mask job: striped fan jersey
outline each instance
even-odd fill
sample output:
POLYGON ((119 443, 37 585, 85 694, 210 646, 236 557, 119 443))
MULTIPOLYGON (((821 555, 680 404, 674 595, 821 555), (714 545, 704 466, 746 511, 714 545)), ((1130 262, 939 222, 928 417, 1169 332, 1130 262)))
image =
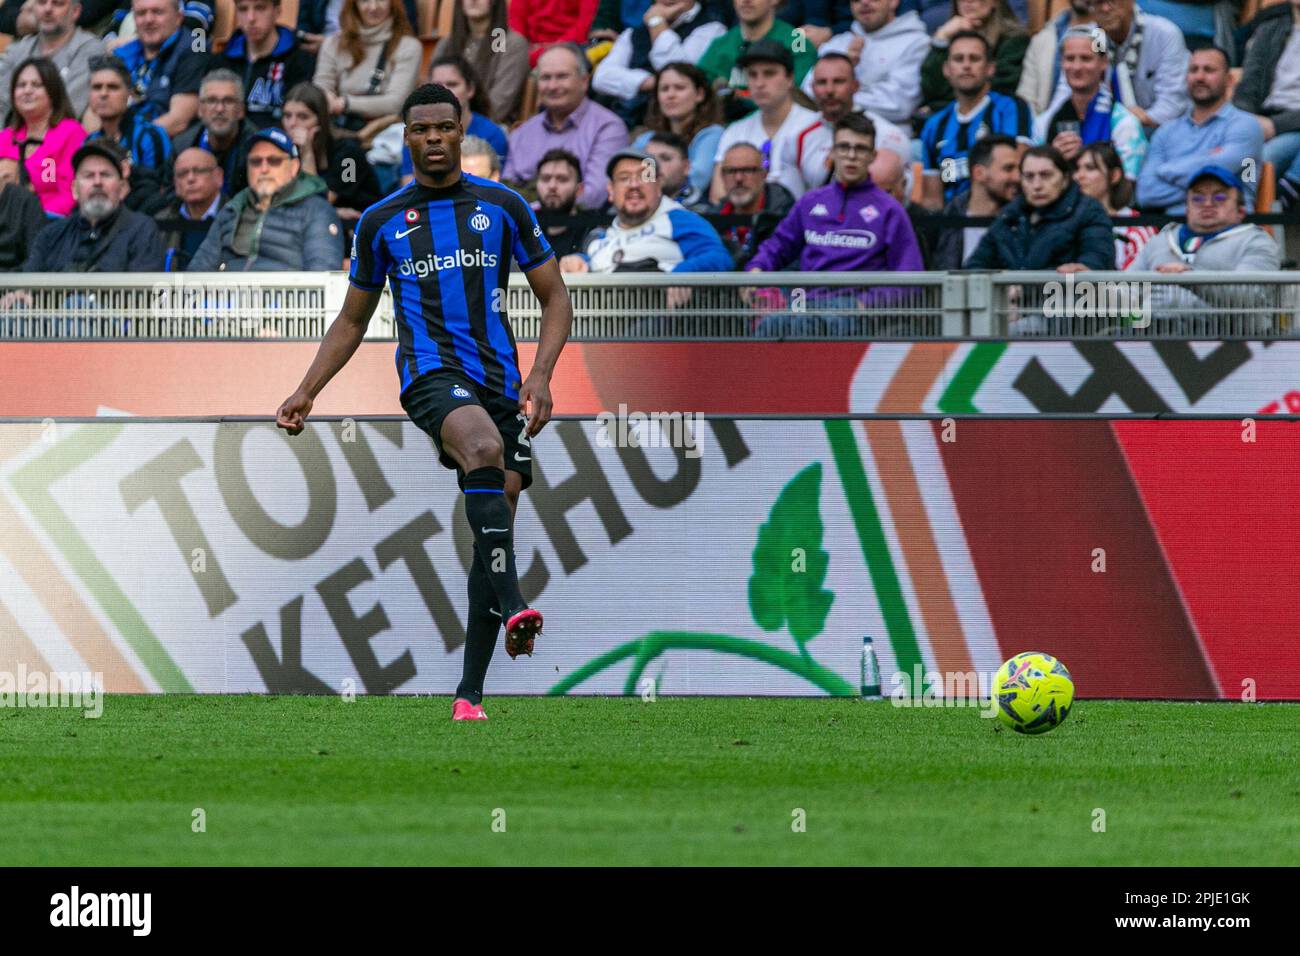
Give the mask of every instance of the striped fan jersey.
POLYGON ((943 184, 945 204, 970 186, 969 152, 977 140, 989 135, 1006 135, 1026 144, 1032 144, 1032 116, 1027 104, 1015 97, 991 91, 986 98, 966 117, 959 116, 955 100, 928 120, 921 133, 923 172, 938 174, 943 184))
POLYGON ((446 188, 431 188, 415 182, 371 206, 363 214, 354 235, 349 280, 357 288, 372 292, 382 290, 386 278, 391 290, 398 331, 396 363, 403 393, 419 375, 438 369, 457 369, 480 385, 517 400, 521 381, 516 343, 504 305, 512 255, 525 273, 543 264, 554 254, 528 203, 510 187, 464 173, 458 182, 446 188))

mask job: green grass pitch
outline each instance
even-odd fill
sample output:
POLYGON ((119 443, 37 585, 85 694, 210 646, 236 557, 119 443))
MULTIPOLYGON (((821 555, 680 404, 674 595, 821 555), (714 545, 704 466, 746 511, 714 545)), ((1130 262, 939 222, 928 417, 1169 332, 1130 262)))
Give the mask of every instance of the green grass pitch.
POLYGON ((98 720, 74 710, 0 709, 0 865, 513 864, 963 864, 1244 865, 1300 863, 1300 706, 1081 701, 1062 728, 1036 739, 999 731, 973 709, 905 709, 853 700, 682 698, 488 698, 488 722, 452 724, 448 698, 358 698, 111 696, 98 720), (207 832, 192 832, 195 808, 204 810, 207 832), (806 812, 806 832, 793 832, 797 808, 806 812), (1097 809, 1105 812, 1105 832, 1093 832, 1097 809))

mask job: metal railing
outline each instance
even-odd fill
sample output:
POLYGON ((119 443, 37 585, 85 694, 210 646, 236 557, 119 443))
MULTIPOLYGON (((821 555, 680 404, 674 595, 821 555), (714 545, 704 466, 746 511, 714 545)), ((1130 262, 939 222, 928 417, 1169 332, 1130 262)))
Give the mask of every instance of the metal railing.
MULTIPOLYGON (((1067 337, 1257 338, 1300 335, 1300 272, 1189 274, 1091 272, 1068 276, 1054 272, 952 273, 776 273, 566 275, 575 311, 575 340, 659 339, 844 338, 1067 337)), ((0 274, 0 339, 218 339, 265 338, 320 340, 341 306, 349 284, 344 273, 0 274)), ((540 305, 522 275, 514 274, 506 291, 505 306, 518 339, 535 339, 540 331, 540 305)), ((387 289, 366 336, 384 339, 396 338, 396 321, 387 289)))

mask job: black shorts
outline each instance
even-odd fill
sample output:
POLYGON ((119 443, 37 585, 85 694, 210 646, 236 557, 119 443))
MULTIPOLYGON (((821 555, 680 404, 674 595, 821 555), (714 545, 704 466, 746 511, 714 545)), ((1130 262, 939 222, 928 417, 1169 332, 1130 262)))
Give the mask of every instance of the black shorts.
POLYGON ((400 401, 411 420, 432 438, 443 466, 455 470, 462 490, 465 474, 456 461, 443 451, 440 438, 441 427, 448 414, 463 405, 478 405, 484 408, 495 422, 503 444, 505 469, 517 472, 522 476, 522 488, 526 489, 532 482, 532 450, 527 432, 527 417, 519 411, 518 403, 475 382, 459 369, 439 369, 421 375, 414 380, 401 395, 400 401))

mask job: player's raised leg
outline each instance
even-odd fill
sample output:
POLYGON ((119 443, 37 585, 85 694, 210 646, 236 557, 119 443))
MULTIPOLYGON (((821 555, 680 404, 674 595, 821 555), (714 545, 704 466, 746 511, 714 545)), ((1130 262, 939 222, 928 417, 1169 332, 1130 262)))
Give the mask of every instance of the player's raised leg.
POLYGON ((520 592, 513 546, 513 505, 518 493, 517 477, 512 481, 514 494, 507 498, 504 446, 498 427, 486 410, 477 405, 464 405, 448 414, 441 427, 440 436, 442 449, 457 462, 464 474, 465 508, 477 548, 506 626, 506 650, 513 659, 520 653, 531 654, 535 637, 542 627, 541 612, 528 608, 520 592))

